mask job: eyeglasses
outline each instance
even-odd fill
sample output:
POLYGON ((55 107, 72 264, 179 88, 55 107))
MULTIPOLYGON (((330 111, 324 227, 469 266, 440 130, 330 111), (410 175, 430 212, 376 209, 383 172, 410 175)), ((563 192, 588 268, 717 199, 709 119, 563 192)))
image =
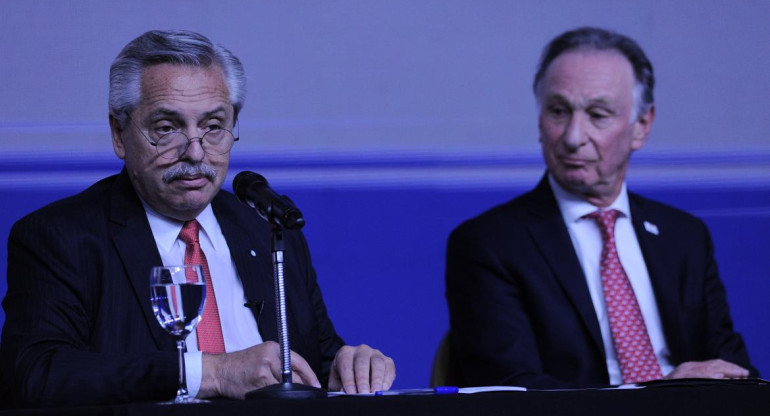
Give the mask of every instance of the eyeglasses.
MULTIPOLYGON (((172 131, 158 136, 154 141, 148 137, 142 129, 134 123, 130 116, 128 116, 131 122, 144 137, 156 150, 158 155, 164 159, 177 160, 181 158, 186 152, 193 141, 198 141, 204 152, 210 155, 217 156, 228 153, 239 138, 234 136, 232 132, 226 129, 217 127, 209 130, 200 137, 189 138, 186 134, 181 131, 172 131)), ((148 134, 153 135, 149 131, 148 134)))

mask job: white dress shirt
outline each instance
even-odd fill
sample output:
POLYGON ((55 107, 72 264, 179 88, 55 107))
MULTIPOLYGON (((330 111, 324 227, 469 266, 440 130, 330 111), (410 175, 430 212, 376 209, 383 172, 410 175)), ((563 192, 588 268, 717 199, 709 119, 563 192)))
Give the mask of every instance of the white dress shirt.
MULTIPOLYGON (((615 348, 612 339, 607 309, 605 303, 600 272, 600 260, 603 243, 599 228, 594 220, 583 216, 598 210, 597 207, 566 191, 549 174, 548 178, 585 276, 602 335, 610 381, 614 385, 623 384, 615 348)), ((615 238, 619 258, 633 289, 642 313, 653 348, 664 376, 673 370, 669 358, 670 354, 664 336, 658 309, 648 272, 632 223, 627 191, 625 182, 618 197, 606 210, 615 209, 620 212, 615 227, 615 238)))
MULTIPOLYGON (((242 350, 262 342, 255 318, 250 308, 243 306, 247 301, 243 290, 243 286, 231 257, 229 248, 210 205, 196 218, 201 225, 199 240, 208 264, 218 308, 226 352, 230 352, 242 350)), ((162 216, 144 204, 150 226, 159 252, 164 265, 183 265, 186 244, 178 238, 183 223, 162 216)), ((185 358, 188 391, 190 396, 195 397, 199 390, 202 377, 202 354, 198 350, 197 334, 194 330, 186 339, 187 351, 185 358)))

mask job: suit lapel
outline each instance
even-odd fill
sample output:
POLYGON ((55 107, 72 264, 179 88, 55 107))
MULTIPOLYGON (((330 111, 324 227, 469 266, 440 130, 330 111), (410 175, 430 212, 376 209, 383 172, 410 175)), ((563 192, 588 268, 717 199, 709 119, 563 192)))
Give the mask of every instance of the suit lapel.
POLYGON ((583 271, 576 254, 570 237, 546 175, 532 192, 532 198, 529 202, 528 207, 531 215, 537 219, 528 227, 531 237, 542 253, 545 260, 583 322, 598 350, 604 355, 603 343, 597 317, 583 271))
POLYGON ((222 230, 243 286, 248 305, 254 314, 261 337, 265 340, 278 341, 277 321, 274 284, 272 279, 259 278, 259 276, 273 276, 273 269, 271 259, 271 242, 263 237, 270 234, 258 231, 262 221, 254 211, 254 218, 241 218, 240 213, 229 210, 222 191, 212 200, 212 207, 222 230))
POLYGON ((677 308, 679 295, 679 283, 672 266, 667 265, 667 260, 676 253, 667 244, 666 234, 667 230, 658 226, 662 225, 644 208, 644 200, 634 194, 629 194, 629 199, 633 225, 648 272, 655 296, 664 332, 669 349, 673 353, 676 349, 678 337, 668 335, 683 333, 679 327, 679 320, 670 318, 677 317, 681 314, 677 308))
POLYGON ((149 274, 151 267, 161 265, 162 261, 156 247, 155 241, 141 203, 135 193, 124 168, 117 179, 111 191, 110 212, 110 230, 112 241, 115 246, 120 257, 125 271, 133 289, 133 294, 140 305, 147 325, 157 347, 162 350, 174 349, 173 339, 162 329, 154 315, 150 299, 149 274))

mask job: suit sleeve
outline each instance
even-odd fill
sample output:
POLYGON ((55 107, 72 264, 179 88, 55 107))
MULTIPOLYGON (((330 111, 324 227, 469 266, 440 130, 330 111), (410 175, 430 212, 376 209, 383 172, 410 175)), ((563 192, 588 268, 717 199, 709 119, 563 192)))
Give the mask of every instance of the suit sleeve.
MULTIPOLYGON (((706 259, 703 288, 706 312, 707 323, 704 330, 703 343, 706 347, 705 355, 694 359, 708 359, 719 358, 739 365, 750 370, 751 376, 758 377, 758 371, 750 363, 748 352, 742 337, 734 329, 724 286, 719 276, 717 264, 714 255, 714 246, 709 232, 704 223, 699 221, 703 231, 703 243, 705 247, 706 259)), ((685 307, 685 316, 693 310, 685 307)))
MULTIPOLYGON (((503 384, 542 388, 588 387, 597 383, 588 381, 577 375, 572 379, 559 379, 545 367, 576 368, 581 364, 572 362, 543 362, 538 349, 536 331, 549 331, 540 326, 543 320, 548 320, 549 316, 542 316, 536 323, 531 315, 531 304, 539 300, 527 298, 538 295, 527 288, 521 275, 532 271, 523 271, 501 257, 505 253, 510 257, 518 248, 510 244, 498 248, 483 229, 465 223, 450 235, 447 252, 446 279, 446 294, 450 315, 452 376, 456 377, 459 384, 471 386, 503 384)), ((522 247, 521 254, 527 256, 532 255, 522 247)), ((573 359, 565 354, 564 361, 573 359)), ((564 337, 571 336, 565 332, 564 337)))
POLYGON ((345 344, 342 338, 338 335, 330 318, 317 280, 317 276, 312 264, 310 253, 307 242, 302 233, 296 233, 298 238, 294 239, 295 244, 291 251, 301 253, 300 262, 303 274, 306 278, 305 283, 309 301, 309 306, 311 310, 318 338, 314 340, 298 340, 306 345, 307 349, 315 349, 319 352, 320 370, 317 375, 323 386, 327 386, 332 363, 338 350, 345 344))
MULTIPOLYGON (((127 351, 95 335, 96 321, 105 322, 119 331, 131 328, 130 316, 121 316, 119 309, 103 309, 100 305, 100 291, 105 278, 116 278, 120 271, 110 276, 103 276, 105 241, 88 235, 76 225, 60 221, 47 221, 43 215, 24 218, 14 225, 9 237, 8 250, 8 290, 3 304, 6 314, 0 353, 3 380, 16 406, 42 406, 108 403, 149 400, 173 397, 178 369, 174 352, 160 352, 155 349, 127 351)), ((133 296, 130 292, 120 296, 133 296)))

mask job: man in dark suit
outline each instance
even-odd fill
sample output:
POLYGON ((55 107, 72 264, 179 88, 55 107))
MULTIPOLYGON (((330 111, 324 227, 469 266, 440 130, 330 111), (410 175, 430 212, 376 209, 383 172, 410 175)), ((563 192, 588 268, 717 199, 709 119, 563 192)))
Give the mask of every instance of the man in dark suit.
MULTIPOLYGON (((102 180, 83 192, 40 209, 15 223, 9 238, 8 291, 3 303, 6 315, 0 352, 3 386, 16 406, 107 403, 167 399, 175 394, 180 371, 174 339, 162 329, 152 312, 148 272, 153 265, 182 264, 188 247, 178 234, 194 222, 210 273, 206 307, 216 297, 220 324, 216 329, 222 348, 207 353, 202 333, 192 334, 185 357, 190 394, 196 396, 243 398, 248 391, 281 381, 269 225, 231 194, 220 189, 225 178, 234 139, 231 133, 245 97, 245 76, 240 61, 227 50, 194 32, 148 32, 129 43, 114 61, 110 73, 110 121, 114 151, 126 164, 120 173, 102 180)), ((365 345, 346 347, 330 322, 314 273, 305 239, 299 231, 286 231, 285 275, 294 382, 354 393, 388 389, 396 375, 392 359, 365 345)))
POLYGON ((702 221, 686 213, 628 192, 624 180, 631 153, 643 146, 654 120, 653 69, 644 53, 632 39, 600 28, 581 28, 561 34, 545 48, 533 86, 539 109, 539 131, 547 172, 535 189, 460 225, 450 236, 447 253, 446 290, 450 314, 452 374, 461 385, 511 384, 535 388, 573 388, 606 386, 664 378, 743 378, 755 373, 741 337, 733 329, 723 286, 718 275, 710 235, 702 221))

